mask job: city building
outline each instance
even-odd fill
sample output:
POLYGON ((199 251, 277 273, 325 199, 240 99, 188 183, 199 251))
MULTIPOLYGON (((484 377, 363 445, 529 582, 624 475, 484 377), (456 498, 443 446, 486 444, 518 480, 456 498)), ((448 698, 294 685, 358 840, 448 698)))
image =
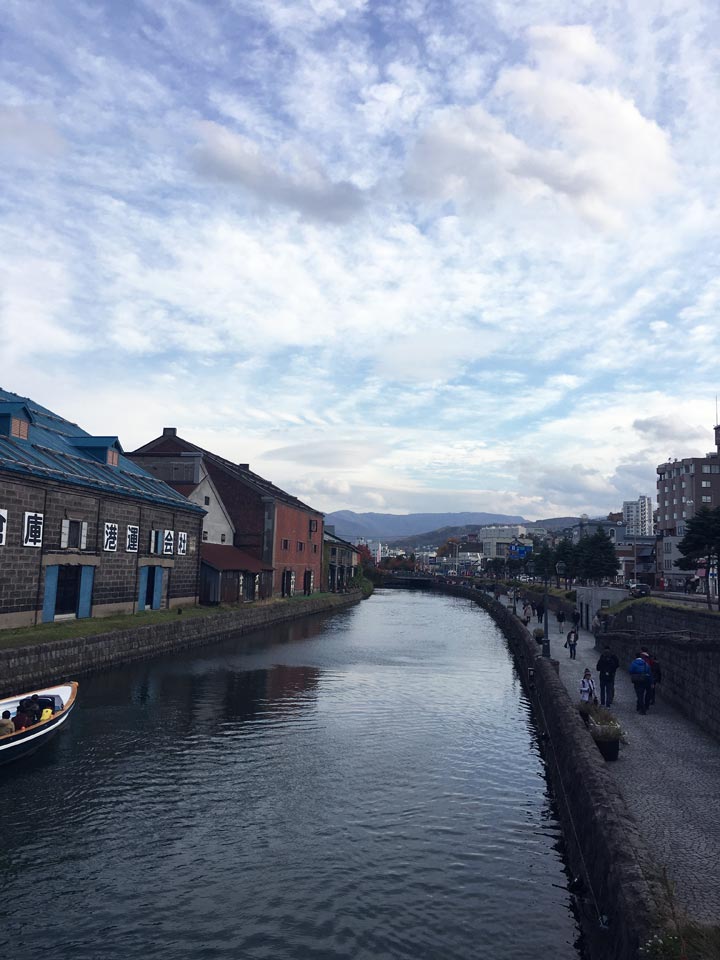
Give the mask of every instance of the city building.
POLYGON ((628 535, 651 536, 655 534, 652 500, 649 496, 641 495, 638 500, 623 501, 622 518, 627 528, 628 535))
POLYGON ((199 580, 199 547, 204 511, 125 456, 117 436, 94 436, 31 400, 0 389, 0 627, 19 627, 57 620, 92 617, 197 603, 199 580))
POLYGON ((323 537, 324 555, 324 562, 327 580, 326 585, 327 589, 333 592, 341 592, 348 588, 359 567, 359 551, 354 545, 337 536, 333 525, 325 525, 323 537))
POLYGON ((241 600, 279 596, 287 597, 299 592, 310 594, 321 589, 322 574, 323 514, 251 471, 247 463, 236 464, 179 437, 175 427, 166 427, 161 435, 130 454, 134 461, 187 496, 208 512, 208 525, 203 528, 200 552, 202 563, 202 602, 227 602, 232 595, 241 600))
POLYGON ((704 588, 709 578, 711 593, 717 594, 717 579, 715 570, 709 572, 700 566, 694 571, 682 571, 674 565, 681 556, 676 546, 684 536, 686 522, 693 517, 697 511, 704 507, 712 508, 720 506, 720 425, 715 425, 714 430, 716 450, 708 452, 705 457, 673 458, 657 466, 657 498, 658 504, 656 530, 658 537, 662 539, 662 548, 658 547, 658 575, 673 588, 682 589, 688 581, 700 581, 704 588))

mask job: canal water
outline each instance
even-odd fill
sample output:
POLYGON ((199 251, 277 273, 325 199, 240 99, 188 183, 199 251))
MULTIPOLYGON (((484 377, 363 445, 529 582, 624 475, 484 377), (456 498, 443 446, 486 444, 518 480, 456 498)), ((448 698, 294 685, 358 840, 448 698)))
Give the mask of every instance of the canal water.
POLYGON ((551 806, 528 706, 503 637, 485 613, 466 600, 414 592, 378 591, 369 601, 344 611, 182 654, 120 668, 82 681, 78 706, 66 730, 35 757, 1 769, 0 940, 4 955, 102 960, 446 960, 523 960, 535 956, 578 960, 577 932, 561 856, 560 831, 551 806))

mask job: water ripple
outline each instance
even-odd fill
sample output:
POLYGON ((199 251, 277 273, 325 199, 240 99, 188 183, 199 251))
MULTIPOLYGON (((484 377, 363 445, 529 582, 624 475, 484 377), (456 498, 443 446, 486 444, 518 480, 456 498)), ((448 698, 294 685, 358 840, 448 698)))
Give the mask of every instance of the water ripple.
POLYGON ((144 960, 383 960, 469 960, 486 956, 516 960, 544 952, 559 960, 577 958, 575 927, 558 852, 559 829, 550 809, 530 715, 502 637, 488 618, 472 605, 447 598, 381 592, 368 603, 339 615, 104 674, 83 683, 77 714, 54 746, 2 779, 0 797, 7 809, 32 811, 7 823, 0 869, 6 888, 22 878, 23 896, 0 906, 0 944, 16 953, 52 949, 55 958, 119 960, 142 954, 144 960))

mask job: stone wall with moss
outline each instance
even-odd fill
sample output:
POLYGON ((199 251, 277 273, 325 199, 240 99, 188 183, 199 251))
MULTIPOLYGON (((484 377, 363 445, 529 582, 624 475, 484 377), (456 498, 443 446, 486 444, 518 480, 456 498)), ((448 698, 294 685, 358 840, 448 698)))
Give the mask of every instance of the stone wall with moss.
POLYGON ((246 605, 237 610, 207 617, 183 618, 180 614, 175 620, 82 637, 51 641, 0 651, 0 696, 7 696, 44 685, 78 677, 122 664, 208 643, 243 634, 315 614, 324 613, 359 602, 361 598, 360 590, 346 594, 307 598, 297 602, 246 605))
POLYGON ((640 649, 646 649, 657 658, 662 670, 662 681, 658 694, 712 736, 720 739, 720 697, 718 693, 718 679, 720 675, 720 615, 705 610, 657 603, 652 600, 641 600, 622 609, 611 618, 608 632, 599 639, 602 644, 607 643, 620 660, 622 666, 627 667, 640 649))

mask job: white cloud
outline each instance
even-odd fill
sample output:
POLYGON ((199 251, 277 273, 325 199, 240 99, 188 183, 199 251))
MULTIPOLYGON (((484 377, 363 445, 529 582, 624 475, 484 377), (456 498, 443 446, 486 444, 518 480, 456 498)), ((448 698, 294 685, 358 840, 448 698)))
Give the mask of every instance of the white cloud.
POLYGON ((63 139, 55 127, 48 121, 31 114, 29 110, 8 106, 0 106, 0 149, 7 157, 7 152, 14 150, 23 153, 35 154, 45 157, 51 157, 61 153, 65 146, 63 139))
POLYGON ((197 169, 203 174, 243 186, 263 201, 293 208, 310 217, 339 222, 349 219, 361 210, 364 202, 360 189, 348 182, 331 182, 315 164, 307 163, 300 170, 287 172, 280 169, 263 154, 255 143, 248 138, 234 133, 216 123, 207 121, 200 125, 201 145, 194 156, 197 169))
POLYGON ((48 5, 8 3, 0 135, 15 146, 0 169, 5 218, 0 257, 3 280, 0 321, 15 388, 101 432, 114 428, 129 446, 143 443, 170 419, 189 437, 255 469, 323 508, 485 509, 539 516, 579 510, 599 514, 654 486, 654 468, 666 455, 709 450, 720 328, 715 321, 719 167, 714 154, 715 63, 707 42, 718 26, 717 11, 701 0, 606 9, 558 0, 479 6, 406 2, 370 8, 359 0, 255 0, 210 7, 195 0, 131 0, 122 21, 112 5, 48 5))

